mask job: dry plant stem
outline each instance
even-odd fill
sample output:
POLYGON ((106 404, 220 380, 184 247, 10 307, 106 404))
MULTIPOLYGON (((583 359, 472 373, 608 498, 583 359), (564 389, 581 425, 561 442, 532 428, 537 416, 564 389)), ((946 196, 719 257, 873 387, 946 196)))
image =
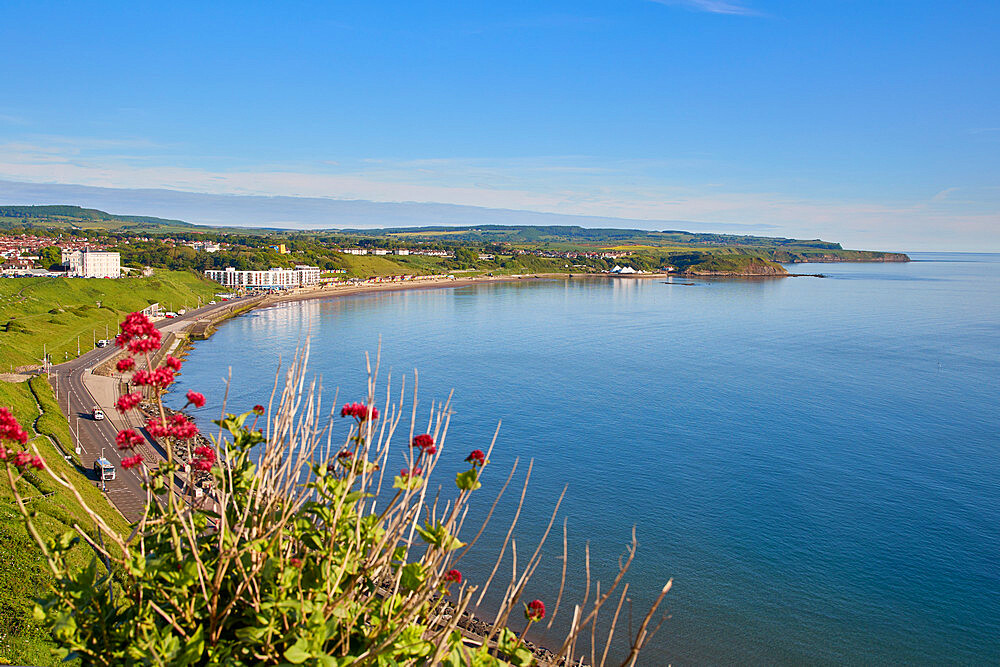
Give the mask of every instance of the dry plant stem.
POLYGON ((460 604, 453 607, 453 614, 450 621, 434 638, 434 642, 437 646, 436 650, 429 664, 438 664, 444 653, 447 649, 447 645, 444 640, 451 632, 455 630, 462 615, 466 610, 476 589, 475 585, 470 587, 459 595, 460 604))
POLYGON ((481 603, 499 567, 520 515, 523 506, 528 484, 530 478, 533 465, 533 460, 529 462, 528 469, 522 489, 517 509, 506 536, 495 564, 476 602, 477 607, 481 603))
POLYGON ((611 625, 607 634, 607 638, 599 665, 602 667, 605 665, 612 639, 615 633, 618 618, 630 584, 626 582, 623 588, 611 625))
MULTIPOLYGON (((594 606, 590 613, 580 622, 580 629, 584 628, 593 620, 600 608, 609 597, 615 591, 628 570, 634 558, 638 544, 635 534, 635 529, 633 526, 632 533, 632 541, 628 549, 628 556, 624 564, 620 567, 619 572, 612 584, 603 596, 595 601, 594 606)), ((576 640, 576 634, 572 631, 564 642, 557 655, 559 657, 563 656, 567 650, 571 650, 571 644, 576 640)))
MULTIPOLYGON (((108 526, 100 515, 93 511, 79 493, 73 484, 63 479, 53 472, 50 466, 45 466, 45 470, 53 480, 61 486, 71 491, 78 502, 85 512, 95 523, 99 528, 109 535, 109 536, 123 551, 127 550, 126 544, 117 533, 108 526)), ((36 455, 41 456, 36 446, 32 443, 32 448, 36 455)), ((118 558, 111 558, 117 562, 123 562, 118 558)))
POLYGON ((541 551, 546 541, 551 529, 568 487, 564 487, 554 508, 546 529, 515 587, 514 587, 510 606, 507 607, 506 612, 498 618, 496 625, 505 625, 510 613, 536 569, 541 560, 541 551))
POLYGON ((568 550, 567 519, 564 517, 563 528, 563 554, 561 558, 562 563, 561 574, 561 581, 559 591, 554 609, 549 622, 546 627, 551 628, 559 609, 565 587, 565 583, 568 559, 568 550))
POLYGON ((634 665, 640 651, 644 645, 647 638, 647 628, 652 617, 665 596, 672 586, 672 579, 670 579, 662 589, 658 597, 644 618, 640 626, 639 631, 632 645, 629 655, 623 663, 623 667, 630 667, 634 665))
MULTIPOLYGON (((590 658, 590 662, 593 666, 596 658, 596 640, 597 622, 599 614, 595 614, 594 620, 590 627, 591 643, 590 658)), ((600 600, 600 581, 598 581, 596 587, 595 598, 600 600)))

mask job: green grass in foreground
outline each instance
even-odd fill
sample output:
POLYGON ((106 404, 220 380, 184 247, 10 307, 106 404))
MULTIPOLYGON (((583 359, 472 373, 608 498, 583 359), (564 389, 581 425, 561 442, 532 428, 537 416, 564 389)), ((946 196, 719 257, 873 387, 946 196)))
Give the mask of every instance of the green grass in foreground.
POLYGON ((173 310, 196 306, 199 296, 205 303, 222 287, 193 273, 161 270, 151 277, 133 277, 117 279, 47 278, 0 278, 0 357, 3 361, 0 372, 7 372, 22 365, 41 363, 44 345, 54 364, 76 357, 78 336, 80 353, 93 349, 94 338, 114 337, 120 322, 126 314, 157 302, 173 310))
MULTIPOLYGON (((0 664, 56 665, 58 661, 50 655, 51 642, 48 633, 32 620, 33 599, 48 592, 51 577, 40 551, 27 532, 7 484, 4 480, 0 485, 0 664)), ((28 446, 35 445, 53 471, 75 483, 86 503, 101 515, 111 528, 127 536, 128 524, 94 484, 84 477, 72 462, 67 462, 47 438, 32 430, 39 411, 32 389, 37 393, 46 411, 39 421, 38 429, 51 433, 67 451, 73 448, 67 421, 57 409, 53 392, 43 376, 37 376, 28 383, 0 383, 0 406, 10 407, 20 423, 34 436, 28 446)), ((91 523, 73 495, 59 486, 43 471, 28 476, 20 484, 20 492, 36 515, 36 524, 44 538, 56 537, 78 524, 91 534, 95 534, 91 523)), ((81 568, 89 564, 94 554, 88 545, 78 544, 69 552, 73 565, 81 568)))

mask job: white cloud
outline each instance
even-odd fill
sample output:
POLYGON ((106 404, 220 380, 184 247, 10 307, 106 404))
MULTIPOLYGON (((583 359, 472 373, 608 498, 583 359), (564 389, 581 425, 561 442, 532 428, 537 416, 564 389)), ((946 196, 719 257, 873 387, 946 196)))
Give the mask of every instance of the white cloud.
POLYGON ((697 11, 720 14, 740 15, 751 16, 760 16, 759 12, 743 5, 739 3, 726 0, 650 0, 659 4, 685 7, 697 11))
POLYGON ((1000 218, 997 192, 954 186, 922 197, 894 201, 836 200, 777 192, 751 192, 716 182, 698 182, 676 176, 700 165, 697 161, 599 161, 583 156, 538 157, 502 160, 468 159, 374 160, 225 170, 158 164, 167 160, 140 149, 133 155, 108 155, 103 148, 125 148, 112 143, 62 140, 0 144, 0 179, 37 183, 58 183, 129 189, 169 189, 192 193, 305 197, 382 202, 435 202, 493 208, 656 221, 681 220, 773 227, 773 234, 838 241, 849 247, 896 250, 929 249, 969 249, 1000 250, 1000 218))

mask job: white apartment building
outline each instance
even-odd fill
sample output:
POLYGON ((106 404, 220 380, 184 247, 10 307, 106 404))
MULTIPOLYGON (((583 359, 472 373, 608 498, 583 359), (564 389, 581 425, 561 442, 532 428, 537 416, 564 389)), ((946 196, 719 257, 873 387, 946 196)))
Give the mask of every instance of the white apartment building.
POLYGON ((296 265, 294 269, 272 268, 268 270, 251 270, 241 271, 229 266, 223 270, 209 270, 205 272, 206 277, 228 287, 251 289, 285 289, 318 284, 320 279, 320 267, 304 265, 296 265))
POLYGON ((69 251, 63 250, 61 254, 61 261, 64 265, 68 265, 69 275, 73 277, 102 278, 121 278, 120 252, 94 251, 87 248, 82 249, 69 251))

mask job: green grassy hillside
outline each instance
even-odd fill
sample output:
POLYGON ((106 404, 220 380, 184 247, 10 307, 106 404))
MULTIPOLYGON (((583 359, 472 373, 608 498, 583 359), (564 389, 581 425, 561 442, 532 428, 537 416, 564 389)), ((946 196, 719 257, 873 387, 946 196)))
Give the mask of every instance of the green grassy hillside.
MULTIPOLYGON (((56 665, 58 661, 50 655, 48 634, 32 620, 33 599, 47 592, 52 579, 37 546, 27 533, 6 481, 0 484, 0 664, 56 665)), ((75 483, 85 501, 117 532, 127 536, 128 524, 90 480, 85 477, 71 461, 67 461, 41 432, 50 433, 66 451, 72 451, 72 440, 66 420, 58 410, 52 391, 44 377, 38 376, 29 383, 0 383, 0 406, 10 407, 21 424, 34 436, 29 444, 37 447, 53 471, 75 483), (39 412, 36 394, 46 412, 35 425, 39 412)), ((36 525, 45 539, 57 537, 77 524, 96 537, 92 524, 74 497, 55 483, 45 472, 35 472, 20 482, 20 492, 36 515, 36 525)), ((81 569, 91 563, 94 553, 89 547, 80 543, 69 552, 70 563, 81 569)))
POLYGON ((119 323, 127 313, 144 308, 155 301, 173 310, 196 306, 198 297, 209 301, 220 288, 218 284, 188 272, 158 271, 154 276, 115 279, 51 278, 0 278, 0 345, 1 373, 22 365, 41 363, 44 346, 54 364, 76 356, 78 339, 81 353, 93 348, 94 338, 113 337, 119 323))

